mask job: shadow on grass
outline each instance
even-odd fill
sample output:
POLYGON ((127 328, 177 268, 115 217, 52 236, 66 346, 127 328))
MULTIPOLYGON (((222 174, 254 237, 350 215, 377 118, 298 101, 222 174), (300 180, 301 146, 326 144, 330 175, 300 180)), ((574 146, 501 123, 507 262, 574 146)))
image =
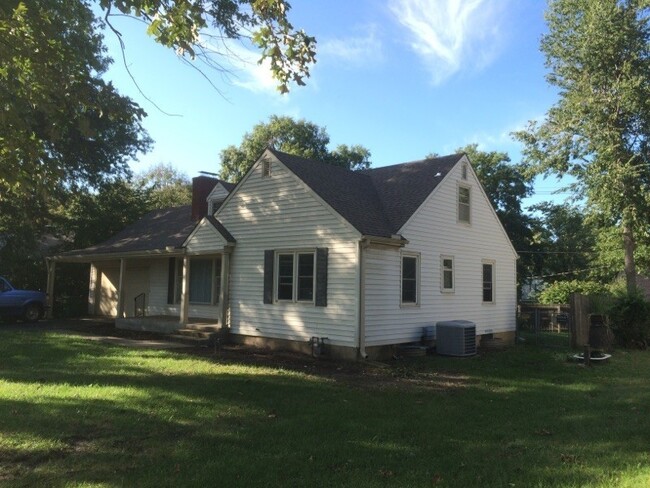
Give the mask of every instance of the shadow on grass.
POLYGON ((359 388, 364 376, 352 384, 286 370, 235 364, 219 364, 209 359, 159 351, 143 351, 107 346, 68 336, 11 333, 0 335, 0 481, 10 486, 66 486, 73 483, 139 486, 396 486, 611 486, 649 474, 649 385, 630 373, 649 373, 650 360, 636 355, 622 356, 616 367, 587 370, 539 348, 525 348, 464 360, 434 357, 386 368, 386 387, 359 388), (448 390, 427 387, 450 378, 462 379, 448 390))

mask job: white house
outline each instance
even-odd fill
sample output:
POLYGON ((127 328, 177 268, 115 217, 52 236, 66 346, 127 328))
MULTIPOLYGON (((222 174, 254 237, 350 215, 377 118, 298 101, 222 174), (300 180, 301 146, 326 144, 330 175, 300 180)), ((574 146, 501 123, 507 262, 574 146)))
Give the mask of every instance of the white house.
POLYGON ((89 312, 129 319, 139 310, 149 317, 174 317, 166 322, 168 328, 179 328, 191 318, 203 318, 219 325, 231 340, 306 349, 311 338, 324 338, 332 353, 348 357, 378 356, 391 349, 386 347, 420 340, 424 328, 442 321, 462 319, 475 322, 477 335, 513 339, 516 323, 516 254, 466 156, 461 154, 355 172, 268 148, 236 186, 205 176, 194 178, 193 206, 154 211, 103 244, 49 258, 51 289, 56 261, 90 262, 89 312))

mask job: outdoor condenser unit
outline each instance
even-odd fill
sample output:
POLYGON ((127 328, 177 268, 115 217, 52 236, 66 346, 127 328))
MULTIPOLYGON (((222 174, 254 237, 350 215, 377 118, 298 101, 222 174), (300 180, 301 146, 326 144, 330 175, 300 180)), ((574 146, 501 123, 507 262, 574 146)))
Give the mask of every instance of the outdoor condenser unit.
POLYGON ((458 356, 470 356, 475 355, 477 351, 476 342, 476 324, 470 321, 462 320, 453 320, 451 321, 441 321, 436 323, 436 352, 441 355, 458 356))

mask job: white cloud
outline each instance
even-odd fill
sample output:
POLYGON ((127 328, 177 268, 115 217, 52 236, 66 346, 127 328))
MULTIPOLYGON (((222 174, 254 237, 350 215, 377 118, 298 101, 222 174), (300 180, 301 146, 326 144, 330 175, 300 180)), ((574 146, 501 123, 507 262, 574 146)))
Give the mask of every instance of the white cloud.
POLYGON ((363 28, 363 33, 359 36, 340 39, 329 39, 318 43, 318 55, 325 58, 332 58, 343 62, 349 65, 358 66, 381 62, 383 58, 382 49, 382 43, 377 34, 377 26, 373 24, 363 28))
POLYGON ((421 58, 432 74, 435 83, 440 83, 461 70, 480 70, 493 61, 501 46, 503 37, 500 27, 509 0, 390 0, 389 6, 391 11, 401 25, 409 31, 411 47, 421 58))

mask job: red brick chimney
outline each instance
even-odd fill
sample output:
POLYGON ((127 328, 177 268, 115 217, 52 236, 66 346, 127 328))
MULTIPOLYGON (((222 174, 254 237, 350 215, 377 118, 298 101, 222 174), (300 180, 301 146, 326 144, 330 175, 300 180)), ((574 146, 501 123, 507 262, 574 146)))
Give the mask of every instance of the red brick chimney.
POLYGON ((192 220, 197 221, 206 216, 208 211, 207 197, 215 186, 220 182, 217 178, 202 175, 192 178, 192 207, 191 214, 192 220))

